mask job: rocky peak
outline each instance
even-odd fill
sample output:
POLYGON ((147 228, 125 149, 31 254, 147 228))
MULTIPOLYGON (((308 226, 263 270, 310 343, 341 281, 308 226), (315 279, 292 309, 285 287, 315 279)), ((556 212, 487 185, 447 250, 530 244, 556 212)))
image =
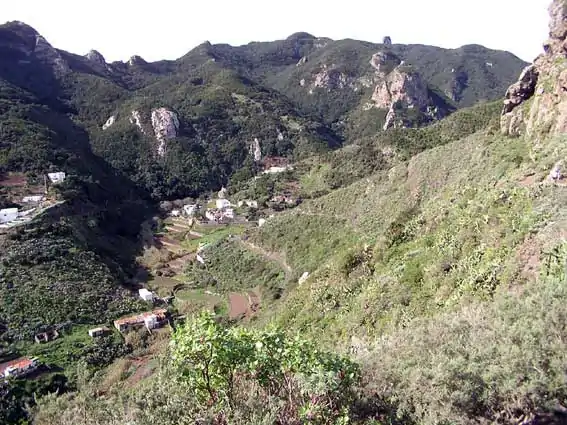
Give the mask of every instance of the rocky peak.
POLYGON ((407 111, 413 110, 427 121, 441 118, 447 113, 439 110, 430 97, 429 88, 418 72, 400 62, 391 72, 386 75, 382 72, 381 57, 379 54, 372 57, 371 64, 378 70, 380 70, 381 78, 374 91, 371 98, 376 108, 388 110, 383 130, 386 130, 393 127, 401 127, 412 124, 406 123, 403 117, 407 111))
POLYGON ((64 75, 70 71, 69 65, 63 58, 57 49, 56 49, 42 36, 32 27, 20 21, 12 21, 0 26, 0 46, 17 52, 28 57, 34 57, 52 68, 55 75, 60 76, 64 75))
POLYGON ((519 78, 507 91, 501 118, 501 129, 503 134, 512 136, 563 133, 567 131, 567 2, 563 0, 554 0, 548 9, 550 17, 549 30, 549 39, 544 45, 544 53, 537 57, 533 64, 524 69, 519 78))
POLYGON ((85 56, 87 59, 98 64, 106 66, 106 62, 104 56, 99 52, 95 50, 90 50, 85 56))
POLYGON ((177 115, 173 112, 163 107, 152 110, 151 117, 151 121, 155 136, 159 144, 157 150, 157 154, 162 157, 165 155, 166 149, 166 141, 177 137, 179 126, 179 121, 177 115))
POLYGON ((390 52, 386 51, 381 51, 374 54, 371 59, 370 64, 378 73, 384 76, 392 71, 396 67, 401 64, 401 60, 394 54, 390 52))
POLYGON ((147 63, 141 56, 135 55, 128 60, 128 64, 131 66, 133 66, 138 65, 138 66, 147 64, 147 63))

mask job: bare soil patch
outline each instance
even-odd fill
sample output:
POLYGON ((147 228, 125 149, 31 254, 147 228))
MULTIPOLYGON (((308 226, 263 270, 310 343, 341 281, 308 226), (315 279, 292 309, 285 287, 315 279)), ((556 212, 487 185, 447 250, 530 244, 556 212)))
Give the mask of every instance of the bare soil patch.
POLYGON ((256 291, 249 291, 245 293, 229 293, 229 319, 238 319, 251 318, 258 310, 260 306, 261 300, 259 293, 256 291))

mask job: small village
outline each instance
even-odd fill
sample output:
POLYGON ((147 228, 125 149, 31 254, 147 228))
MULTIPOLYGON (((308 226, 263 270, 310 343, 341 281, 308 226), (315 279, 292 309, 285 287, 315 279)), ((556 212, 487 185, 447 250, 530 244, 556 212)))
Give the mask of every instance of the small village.
MULTIPOLYGON (((157 276, 170 276, 181 280, 169 279, 180 287, 185 285, 182 279, 183 268, 192 260, 206 267, 207 249, 211 245, 209 236, 220 230, 234 228, 262 227, 273 214, 259 216, 253 220, 249 220, 244 213, 252 211, 257 212, 260 206, 257 200, 247 199, 231 202, 227 195, 227 189, 222 187, 215 199, 209 199, 205 202, 194 202, 176 206, 164 212, 166 226, 165 231, 156 233, 152 243, 169 253, 172 258, 165 268, 157 271, 157 276), (183 247, 183 241, 195 248, 189 254, 183 247), (193 240, 198 244, 190 244, 193 240)), ((165 326, 174 327, 174 316, 167 310, 175 298, 174 290, 161 296, 144 285, 138 291, 138 297, 153 308, 146 311, 115 319, 112 324, 115 330, 107 325, 98 325, 87 330, 88 336, 94 340, 117 332, 122 335, 132 331, 143 329, 150 333, 154 332, 165 326)), ((27 193, 21 197, 20 204, 25 205, 27 209, 9 208, 0 210, 0 229, 8 229, 30 221, 34 217, 58 203, 54 200, 48 198, 48 184, 56 185, 64 181, 67 176, 62 171, 46 174, 43 193, 27 193)), ((25 356, 0 364, 0 378, 5 379, 32 377, 48 371, 47 366, 38 358, 25 356)), ((229 317, 234 318, 253 313, 259 308, 260 300, 259 295, 249 291, 247 294, 230 293, 226 300, 229 305, 229 317)), ((34 344, 45 344, 63 337, 57 329, 52 330, 34 335, 34 344)), ((280 194, 272 197, 267 204, 271 207, 279 205, 297 205, 298 199, 288 194, 280 194)), ((281 173, 291 168, 287 165, 276 162, 265 167, 264 174, 281 173)), ((205 291, 205 295, 218 296, 209 291, 205 291)), ((177 315, 177 320, 183 320, 184 314, 177 315)))
POLYGON ((26 193, 18 199, 15 199, 14 202, 25 207, 21 211, 18 207, 0 209, 0 231, 3 229, 9 229, 27 223, 40 214, 60 203, 56 199, 48 197, 48 184, 55 185, 62 183, 66 178, 66 173, 58 172, 48 173, 44 178, 44 184, 42 188, 38 187, 34 188, 32 193, 26 193))

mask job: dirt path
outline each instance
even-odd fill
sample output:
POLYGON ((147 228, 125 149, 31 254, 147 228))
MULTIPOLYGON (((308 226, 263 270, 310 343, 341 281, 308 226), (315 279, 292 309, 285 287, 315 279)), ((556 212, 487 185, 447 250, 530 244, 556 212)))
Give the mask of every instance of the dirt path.
POLYGON ((263 248, 248 241, 243 240, 239 237, 236 239, 247 249, 271 261, 275 262, 285 271, 286 279, 289 280, 293 274, 293 270, 286 261, 285 256, 281 254, 267 251, 263 248))

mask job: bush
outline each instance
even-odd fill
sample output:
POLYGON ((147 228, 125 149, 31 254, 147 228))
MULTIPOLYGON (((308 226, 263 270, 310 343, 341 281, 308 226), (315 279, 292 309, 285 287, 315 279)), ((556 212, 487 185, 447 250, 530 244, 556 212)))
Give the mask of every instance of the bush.
POLYGON ((309 423, 337 423, 348 419, 349 404, 353 396, 353 388, 360 376, 358 366, 348 359, 335 354, 318 351, 313 344, 298 337, 290 337, 279 329, 261 330, 251 330, 240 327, 227 328, 218 324, 210 313, 203 313, 175 332, 171 345, 173 360, 185 382, 194 390, 200 401, 217 407, 220 412, 228 412, 236 407, 239 399, 238 389, 247 388, 259 399, 277 399, 281 405, 281 412, 286 418, 283 423, 295 423, 299 420, 309 423))

